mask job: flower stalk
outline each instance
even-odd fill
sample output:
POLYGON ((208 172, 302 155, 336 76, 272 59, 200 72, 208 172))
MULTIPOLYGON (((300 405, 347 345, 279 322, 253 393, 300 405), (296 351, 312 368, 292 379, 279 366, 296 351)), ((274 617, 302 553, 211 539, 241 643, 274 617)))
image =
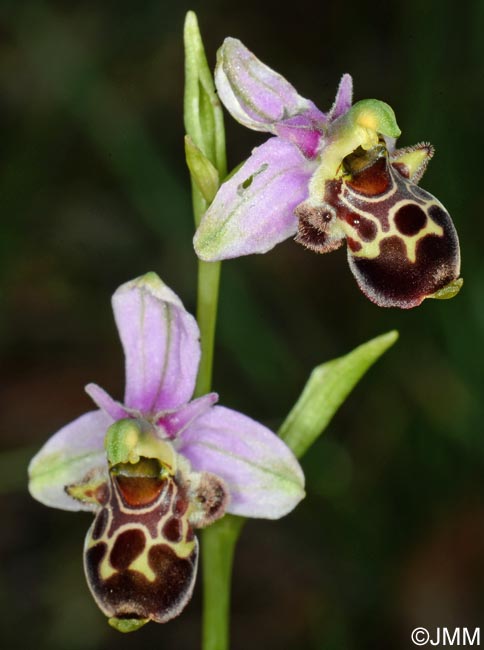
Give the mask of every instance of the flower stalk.
MULTIPOLYGON (((212 174, 206 172, 209 167, 218 173, 217 181, 225 178, 227 170, 224 126, 222 109, 216 93, 211 71, 208 65, 195 13, 191 11, 186 16, 184 31, 185 65, 184 123, 187 135, 187 162, 191 174, 194 220, 197 229, 211 199, 203 189, 207 184, 206 178, 211 177, 213 196, 219 187, 212 174)), ((200 395, 209 391, 211 387, 213 356, 220 275, 220 263, 198 260, 197 317, 201 333, 201 342, 202 354, 196 386, 195 395, 200 395)))
MULTIPOLYGON (((192 11, 187 13, 184 32, 185 56, 185 80, 184 121, 187 134, 185 142, 187 164, 190 169, 195 227, 198 228, 202 217, 215 195, 221 181, 227 173, 223 115, 206 57, 196 16, 192 11)), ((229 646, 229 629, 232 564, 235 547, 244 520, 240 517, 226 516, 216 525, 212 525, 203 532, 202 544, 203 598, 202 634, 202 650, 227 650, 229 646)), ((197 320, 200 328, 202 353, 195 391, 195 395, 201 395, 211 390, 214 346, 221 266, 221 262, 208 262, 198 259, 197 307, 197 320)))
POLYGON ((203 589, 202 650, 225 650, 229 648, 229 631, 232 566, 235 547, 243 527, 246 518, 227 515, 203 532, 202 554, 203 572, 203 589))

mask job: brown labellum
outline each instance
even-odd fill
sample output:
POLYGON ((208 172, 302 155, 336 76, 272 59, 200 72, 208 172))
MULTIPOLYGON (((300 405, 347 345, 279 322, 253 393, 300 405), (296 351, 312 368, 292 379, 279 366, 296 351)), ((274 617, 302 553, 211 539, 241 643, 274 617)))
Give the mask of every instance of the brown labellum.
POLYGON ((110 624, 122 631, 132 631, 150 620, 160 623, 166 622, 178 615, 190 600, 195 580, 198 557, 198 543, 193 529, 223 515, 227 499, 227 492, 223 481, 209 474, 190 473, 186 477, 179 470, 174 476, 163 470, 157 460, 143 459, 136 465, 120 465, 110 469, 107 495, 86 537, 84 557, 85 572, 91 592, 103 613, 110 618, 110 624))
MULTIPOLYGON (((369 151, 359 150, 344 160, 344 172, 339 178, 326 181, 323 200, 316 206, 307 200, 295 210, 300 222, 296 241, 317 252, 326 252, 335 248, 346 238, 348 245, 347 250, 350 267, 362 291, 379 306, 409 308, 419 305, 425 298, 454 296, 463 281, 459 280, 460 258, 458 237, 450 216, 442 204, 433 196, 412 182, 408 167, 396 161, 392 163, 383 144, 369 151)), ((424 172, 420 169, 414 178, 424 172)), ((407 155, 412 149, 404 150, 407 155)))

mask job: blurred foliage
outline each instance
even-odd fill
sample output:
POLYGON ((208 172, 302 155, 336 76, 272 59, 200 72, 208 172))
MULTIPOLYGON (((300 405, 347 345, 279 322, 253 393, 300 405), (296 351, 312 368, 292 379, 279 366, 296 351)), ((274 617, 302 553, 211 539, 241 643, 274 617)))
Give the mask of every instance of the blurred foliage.
MULTIPOLYGON (((421 184, 441 199, 453 216, 461 238, 465 284, 460 296, 449 302, 429 302, 410 312, 377 309, 359 293, 341 251, 321 258, 288 241, 269 254, 225 263, 223 270, 215 381, 224 403, 277 427, 295 400, 312 367, 386 330, 400 329, 400 341, 362 382, 304 461, 309 496, 293 515, 278 523, 252 522, 244 533, 236 557, 233 615, 233 649, 320 650, 407 649, 413 627, 480 625, 484 602, 484 450, 483 423, 484 264, 480 246, 484 233, 478 210, 482 137, 484 4, 412 0, 402 3, 295 3, 290 12, 275 1, 230 3, 219 0, 167 3, 158 0, 0 1, 0 200, 0 279, 1 431, 0 484, 2 512, 0 599, 2 647, 59 650, 130 648, 149 644, 181 650, 198 646, 200 604, 198 594, 181 618, 163 627, 147 626, 134 636, 121 636, 109 628, 91 600, 82 573, 81 548, 91 517, 49 510, 32 501, 25 490, 26 463, 31 454, 58 427, 91 407, 81 387, 93 379, 121 398, 123 382, 122 356, 109 306, 109 296, 120 283, 154 269, 194 309, 196 264, 191 247, 192 228, 188 176, 183 159, 182 94, 182 23, 186 9, 197 10, 211 62, 225 35, 240 37, 260 58, 286 75, 302 93, 326 110, 343 71, 353 73, 357 98, 376 97, 392 104, 403 132, 402 146, 429 139, 438 151, 421 184)), ((226 119, 230 166, 240 162, 262 138, 226 119)))

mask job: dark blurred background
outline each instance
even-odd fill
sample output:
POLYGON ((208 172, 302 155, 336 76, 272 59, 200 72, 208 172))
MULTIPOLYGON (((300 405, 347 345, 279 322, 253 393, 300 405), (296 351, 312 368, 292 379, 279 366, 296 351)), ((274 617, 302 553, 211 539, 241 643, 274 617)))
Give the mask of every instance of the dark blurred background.
MULTIPOLYGON (((439 0, 377 3, 296 2, 288 6, 269 0, 184 2, 96 0, 46 2, 0 0, 0 257, 1 453, 0 457, 1 549, 0 598, 2 648, 65 650, 158 647, 181 650, 199 647, 200 589, 181 618, 162 627, 151 624, 135 635, 123 636, 110 629, 89 595, 82 572, 81 549, 91 516, 47 509, 31 499, 26 488, 27 460, 56 429, 92 407, 82 387, 94 380, 121 399, 124 381, 123 360, 111 313, 109 298, 119 284, 153 269, 194 309, 196 263, 191 247, 192 225, 188 178, 182 154, 183 20, 186 9, 197 10, 211 64, 225 35, 236 36, 326 111, 343 71, 354 76, 356 98, 377 97, 393 105, 402 131, 401 146, 428 139, 438 150, 421 185, 439 197, 452 214, 461 238, 465 284, 460 296, 449 302, 428 301, 411 312, 378 309, 361 295, 349 271, 343 250, 321 258, 288 241, 269 254, 227 262, 223 270, 214 385, 224 403, 277 428, 297 397, 312 367, 388 329, 400 329, 400 342, 369 372, 304 461, 309 496, 293 514, 279 522, 251 522, 244 531, 236 556, 233 597, 233 650, 374 650, 411 648, 410 633, 414 627, 476 627, 484 621, 484 495, 483 374, 484 286, 482 196, 483 33, 484 3, 480 0, 456 3, 439 0)), ((264 138, 226 119, 230 167, 234 167, 264 138)))

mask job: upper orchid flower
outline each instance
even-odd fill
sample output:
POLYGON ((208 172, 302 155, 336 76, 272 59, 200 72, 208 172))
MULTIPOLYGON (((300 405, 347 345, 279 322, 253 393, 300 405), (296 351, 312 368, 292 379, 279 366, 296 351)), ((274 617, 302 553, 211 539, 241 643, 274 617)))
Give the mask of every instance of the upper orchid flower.
POLYGON ((124 404, 118 403, 97 385, 89 384, 85 389, 100 409, 86 413, 57 432, 32 460, 29 469, 31 495, 47 505, 68 510, 92 510, 97 514, 86 538, 84 558, 85 573, 92 593, 102 611, 111 618, 109 623, 123 631, 135 630, 149 620, 164 622, 179 614, 190 598, 196 573, 198 544, 192 528, 207 526, 227 512, 250 517, 278 518, 291 511, 304 495, 304 478, 299 464, 287 446, 267 428, 236 411, 215 405, 217 395, 212 393, 191 401, 200 357, 199 330, 195 320, 184 308, 180 300, 153 272, 120 287, 113 296, 113 308, 126 359, 126 387, 124 404))
POLYGON ((339 248, 346 239, 349 265, 362 291, 379 306, 416 307, 427 297, 453 297, 461 287, 459 242, 451 219, 441 202, 417 185, 434 150, 426 143, 399 150, 394 149, 395 140, 400 134, 393 111, 387 104, 376 100, 364 100, 352 105, 352 79, 347 74, 342 77, 332 109, 325 114, 304 98, 280 75, 263 64, 236 39, 227 38, 218 53, 215 81, 222 102, 237 121, 252 129, 275 135, 254 150, 249 158, 222 186, 202 220, 194 240, 195 250, 201 259, 212 261, 268 251, 281 241, 296 234, 296 241, 320 253, 339 248))

